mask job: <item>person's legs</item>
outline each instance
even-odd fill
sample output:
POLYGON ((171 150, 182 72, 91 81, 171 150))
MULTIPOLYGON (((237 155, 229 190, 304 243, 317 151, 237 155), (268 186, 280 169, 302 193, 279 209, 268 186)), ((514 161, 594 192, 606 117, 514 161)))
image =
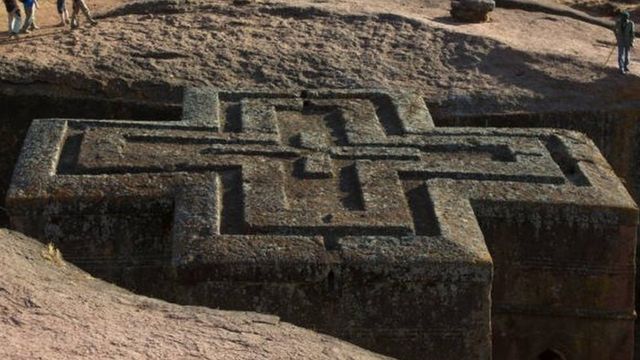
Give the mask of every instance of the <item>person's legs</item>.
POLYGON ((7 12, 8 20, 8 32, 10 33, 12 32, 13 24, 13 12, 7 12))
POLYGON ((60 19, 60 26, 64 26, 66 22, 65 19, 64 14, 66 10, 65 7, 65 0, 57 0, 56 5, 57 9, 60 19))
POLYGON ((624 46, 620 44, 618 44, 618 61, 619 71, 622 73, 624 73, 624 46))
POLYGON ((73 0, 72 12, 71 21, 70 20, 72 29, 73 28, 77 28, 79 26, 78 17, 79 8, 77 0, 73 0))
POLYGON ((21 29, 21 14, 18 8, 15 9, 15 10, 11 12, 11 20, 12 18, 11 24, 11 28, 10 32, 14 35, 18 34, 21 29), (13 30, 17 28, 16 32, 13 30))
POLYGON ((39 29, 36 22, 36 12, 37 8, 34 6, 32 6, 31 11, 32 14, 31 29, 35 30, 39 29))
POLYGON ((25 21, 24 23, 21 31, 25 33, 29 32, 32 25, 33 19, 33 6, 25 6, 25 21))
POLYGON ((9 3, 5 0, 6 1, 3 1, 7 13, 8 23, 8 31, 9 35, 11 33, 12 25, 12 17, 11 13, 12 13, 9 3))
POLYGON ((625 46, 624 53, 625 53, 624 58, 624 68, 625 72, 627 72, 629 71, 630 57, 630 48, 629 46, 625 46))
POLYGON ((96 22, 92 17, 90 11, 87 6, 84 0, 77 0, 79 3, 80 8, 86 17, 88 21, 92 24, 95 24, 96 22))

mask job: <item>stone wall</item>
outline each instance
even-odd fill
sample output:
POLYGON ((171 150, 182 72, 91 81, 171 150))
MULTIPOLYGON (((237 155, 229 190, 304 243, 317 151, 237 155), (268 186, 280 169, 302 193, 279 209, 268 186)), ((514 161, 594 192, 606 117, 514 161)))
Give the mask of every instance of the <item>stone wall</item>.
POLYGON ((579 131, 591 138, 612 166, 618 176, 622 178, 628 190, 636 200, 640 203, 640 110, 627 109, 626 110, 585 111, 554 113, 520 113, 498 114, 485 114, 458 116, 442 113, 434 112, 434 122, 439 126, 529 128, 559 128, 579 131))
MULTIPOLYGON (((10 179, 27 131, 33 119, 60 118, 91 118, 114 119, 162 120, 171 120, 180 118, 180 106, 175 106, 129 101, 121 99, 102 99, 87 97, 54 96, 33 94, 25 95, 14 95, 0 95, 0 207, 3 207, 5 195, 10 183, 10 179)), ((8 222, 7 213, 0 209, 0 227, 6 226, 8 222)))
MULTIPOLYGON (((486 114, 455 116, 444 113, 436 113, 434 117, 436 123, 440 126, 460 126, 542 128, 540 127, 570 129, 587 134, 596 144, 635 199, 636 203, 640 203, 640 109, 613 110, 599 111, 581 111, 557 113, 530 113, 486 114)), ((640 359, 640 340, 636 339, 635 346, 635 359, 640 359)), ((636 299, 640 299, 640 285, 636 277, 636 299)), ((640 322, 636 321, 636 335, 640 338, 640 322)), ((640 265, 640 251, 636 250, 636 263, 640 265)), ((640 238, 640 226, 637 231, 640 238)), ((637 310, 640 303, 636 303, 637 310)))

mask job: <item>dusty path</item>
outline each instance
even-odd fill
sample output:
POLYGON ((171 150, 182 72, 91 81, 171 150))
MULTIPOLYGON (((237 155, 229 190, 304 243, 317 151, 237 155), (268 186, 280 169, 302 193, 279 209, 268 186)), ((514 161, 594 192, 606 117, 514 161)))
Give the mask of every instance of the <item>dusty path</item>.
MULTIPOLYGON (((231 0, 175 1, 152 3, 102 18, 98 26, 77 30, 47 29, 17 40, 0 39, 0 79, 4 79, 2 88, 16 86, 60 93, 74 92, 154 100, 171 98, 178 87, 188 84, 229 88, 376 87, 409 88, 421 92, 430 104, 451 113, 558 110, 635 106, 640 105, 640 70, 636 68, 626 77, 616 74, 614 58, 603 64, 613 45, 612 33, 606 29, 576 20, 546 14, 498 9, 487 24, 462 24, 451 21, 445 1, 428 3, 418 0, 387 1, 379 0, 301 0, 255 1, 245 6, 233 6, 231 0)), ((92 6, 102 12, 115 1, 95 0, 92 6)))

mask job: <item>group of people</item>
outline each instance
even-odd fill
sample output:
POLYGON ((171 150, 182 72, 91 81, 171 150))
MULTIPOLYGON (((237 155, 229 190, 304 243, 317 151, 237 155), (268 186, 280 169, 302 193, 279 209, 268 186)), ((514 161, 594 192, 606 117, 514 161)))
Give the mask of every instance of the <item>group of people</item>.
MULTIPOLYGON (((40 6, 38 0, 19 0, 23 4, 25 16, 24 22, 22 19, 22 15, 18 4, 18 0, 3 0, 5 5, 8 16, 8 25, 10 34, 15 35, 22 33, 26 33, 39 28, 36 22, 36 10, 40 6)), ((72 0, 72 14, 70 18, 66 6, 66 0, 57 0, 57 10, 60 18, 60 22, 59 26, 71 25, 72 28, 77 28, 79 25, 79 13, 82 12, 91 24, 95 26, 96 22, 92 17, 90 12, 84 0, 72 0)))

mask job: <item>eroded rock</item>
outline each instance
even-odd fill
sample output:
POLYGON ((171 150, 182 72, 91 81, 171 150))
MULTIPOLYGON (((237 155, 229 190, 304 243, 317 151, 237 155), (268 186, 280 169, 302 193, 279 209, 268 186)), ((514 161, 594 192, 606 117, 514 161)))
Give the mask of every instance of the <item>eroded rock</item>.
POLYGON ((489 18, 488 14, 495 9, 495 0, 453 0, 451 3, 451 15, 456 19, 467 22, 486 22, 489 18))
POLYGON ((23 235, 0 228, 0 344, 0 359, 83 359, 87 358, 166 359, 352 359, 388 359, 339 340, 282 322, 278 317, 248 312, 231 312, 191 306, 181 306, 136 295, 95 278, 64 261, 55 250, 23 235))

